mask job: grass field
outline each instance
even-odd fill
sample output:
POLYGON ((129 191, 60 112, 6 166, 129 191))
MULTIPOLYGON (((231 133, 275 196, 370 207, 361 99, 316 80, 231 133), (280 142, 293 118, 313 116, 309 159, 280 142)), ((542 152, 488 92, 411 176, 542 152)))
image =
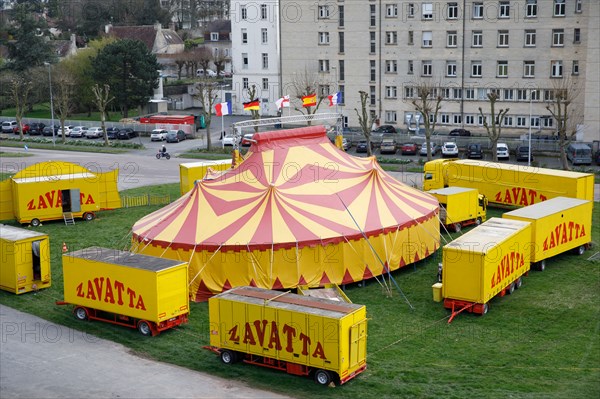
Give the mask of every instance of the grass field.
MULTIPOLYGON (((223 365, 215 355, 201 348, 208 343, 207 303, 191 303, 191 323, 153 338, 144 338, 135 330, 98 322, 78 322, 67 307, 55 306, 54 301, 63 299, 61 248, 64 241, 71 251, 94 245, 123 249, 128 248, 132 223, 157 207, 142 207, 103 212, 93 222, 79 222, 69 228, 58 222, 45 224, 38 229, 50 235, 52 263, 52 288, 43 291, 17 296, 0 291, 0 301, 6 305, 85 332, 123 344, 141 356, 165 361, 223 377, 247 382, 254 386, 300 398, 394 398, 398 397, 491 398, 600 398, 600 262, 587 260, 600 246, 600 204, 596 203, 592 238, 596 246, 581 257, 568 253, 549 260, 546 272, 531 272, 521 288, 512 295, 492 300, 489 313, 483 317, 462 313, 451 324, 447 323, 449 314, 440 303, 433 303, 431 285, 436 281, 437 265, 441 258, 440 251, 425 260, 392 274, 414 308, 410 308, 397 291, 387 298, 376 281, 369 281, 365 287, 347 286, 346 293, 353 302, 366 305, 369 319, 368 335, 368 370, 342 387, 324 388, 305 378, 244 364, 223 365)), ((178 183, 126 191, 128 194, 147 193, 178 195, 178 183)), ((501 210, 491 209, 487 216, 500 216, 501 210)))

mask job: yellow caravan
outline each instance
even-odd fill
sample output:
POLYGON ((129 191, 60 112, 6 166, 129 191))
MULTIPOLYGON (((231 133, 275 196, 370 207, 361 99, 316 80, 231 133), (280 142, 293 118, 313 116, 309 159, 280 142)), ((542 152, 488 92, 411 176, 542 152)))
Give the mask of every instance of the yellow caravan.
POLYGON ((448 187, 440 189, 432 190, 426 192, 436 197, 440 204, 440 213, 439 215, 440 223, 447 227, 451 227, 454 231, 459 232, 462 227, 474 224, 479 225, 486 220, 487 198, 483 195, 478 193, 477 189, 466 188, 462 187, 448 187))
POLYGON ((14 219, 23 224, 31 223, 34 227, 47 220, 61 220, 65 218, 82 218, 86 220, 93 220, 96 212, 102 210, 120 208, 121 202, 117 187, 118 170, 113 170, 105 173, 93 172, 77 164, 60 161, 50 161, 32 165, 18 172, 10 178, 0 182, 0 220, 14 219))
POLYGON ((0 276, 0 289, 17 294, 24 293, 50 287, 51 279, 49 240, 48 235, 21 228, 0 224, 0 255, 1 259, 0 276))
POLYGON ((184 163, 180 164, 180 192, 182 196, 193 188, 196 181, 211 177, 211 173, 224 171, 232 167, 232 159, 225 159, 223 160, 202 161, 196 162, 184 163))

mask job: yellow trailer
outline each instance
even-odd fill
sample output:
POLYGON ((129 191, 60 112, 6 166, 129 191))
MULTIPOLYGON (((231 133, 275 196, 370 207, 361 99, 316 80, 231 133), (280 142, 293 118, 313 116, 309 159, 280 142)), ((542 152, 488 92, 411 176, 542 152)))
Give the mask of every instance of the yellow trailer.
POLYGON ((476 189, 460 187, 446 187, 446 188, 431 190, 427 192, 434 196, 440 204, 440 211, 439 215, 440 223, 447 227, 451 227, 458 233, 462 227, 474 224, 478 225, 486 220, 487 198, 476 189))
POLYGON ((252 287, 241 286, 209 298, 210 346, 204 347, 219 354, 222 361, 227 364, 241 360, 245 362, 281 370, 296 375, 312 376, 318 384, 327 385, 333 382, 343 384, 366 369, 366 348, 367 328, 366 307, 361 305, 252 287))
POLYGON ((51 283, 50 250, 48 235, 21 228, 0 224, 0 289, 17 294, 24 293, 50 287, 51 283))
POLYGON ((232 167, 232 159, 230 159, 193 162, 180 164, 180 193, 182 195, 188 192, 193 188, 196 181, 206 178, 211 178, 212 174, 225 171, 232 167))
POLYGON ((424 191, 452 186, 472 188, 478 189, 480 194, 485 195, 490 203, 500 204, 521 207, 530 205, 560 196, 583 199, 593 201, 594 191, 594 175, 589 173, 582 173, 509 164, 470 160, 448 160, 440 159, 425 163, 423 186, 424 191))
POLYGON ((57 304, 74 304, 74 315, 79 320, 100 320, 137 329, 144 335, 156 335, 165 330, 187 322, 189 312, 188 279, 187 263, 173 260, 137 254, 108 248, 92 247, 63 254, 64 301, 57 304))
POLYGON ((581 256, 591 244, 591 234, 593 202, 579 199, 563 197, 557 197, 538 204, 532 205, 509 212, 503 214, 503 218, 531 222, 531 263, 537 270, 544 271, 546 264, 546 259, 564 252, 574 249, 581 256))
POLYGON ((494 296, 510 294, 522 284, 522 276, 530 270, 530 253, 529 244, 531 237, 531 228, 530 223, 522 221, 497 218, 491 218, 486 222, 461 236, 443 247, 442 284, 442 293, 445 307, 452 310, 452 315, 449 322, 460 312, 465 311, 481 314, 486 314, 489 308, 488 303, 494 296))

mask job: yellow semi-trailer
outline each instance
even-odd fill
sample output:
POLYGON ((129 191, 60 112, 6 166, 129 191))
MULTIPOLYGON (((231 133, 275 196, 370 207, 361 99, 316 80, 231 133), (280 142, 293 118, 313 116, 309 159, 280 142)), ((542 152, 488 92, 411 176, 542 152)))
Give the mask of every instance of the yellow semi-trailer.
POLYGON ((446 188, 431 190, 427 192, 434 196, 440 204, 440 211, 439 215, 440 223, 447 227, 451 228, 458 233, 463 227, 475 224, 479 225, 486 220, 487 198, 479 193, 477 189, 460 187, 446 187, 446 188))
POLYGON ((0 289, 17 294, 21 294, 50 287, 51 283, 50 250, 48 235, 21 228, 0 224, 0 289))
POLYGON ((317 383, 324 385, 335 383, 343 384, 365 370, 367 366, 366 361, 367 328, 366 307, 362 305, 252 287, 241 286, 209 298, 210 346, 204 347, 219 354, 222 361, 227 364, 242 361, 284 371, 296 375, 312 376, 317 383))
POLYGON ((503 214, 503 218, 530 222, 532 227, 530 245, 532 266, 542 272, 546 266, 546 259, 573 249, 581 256, 591 245, 591 234, 593 202, 574 198, 557 197, 538 204, 532 205, 509 212, 503 214))
POLYGON ((144 335, 156 335, 163 331, 187 322, 189 313, 188 280, 187 263, 173 260, 137 254, 108 248, 92 247, 63 254, 64 300, 57 304, 74 304, 74 315, 79 320, 99 320, 138 329, 144 335))
POLYGON ((530 205, 560 196, 583 199, 593 201, 594 189, 594 175, 592 174, 490 162, 471 160, 448 160, 440 159, 425 163, 423 186, 425 191, 452 186, 474 188, 478 189, 480 194, 485 195, 490 203, 500 204, 521 207, 530 205))
POLYGON ((449 322, 458 314, 464 311, 485 315, 489 308, 488 302, 497 295, 512 294, 515 289, 520 287, 522 283, 522 276, 530 270, 530 252, 529 243, 531 239, 531 226, 529 222, 497 218, 491 218, 486 222, 470 231, 443 247, 442 286, 442 293, 445 308, 453 310, 449 322))

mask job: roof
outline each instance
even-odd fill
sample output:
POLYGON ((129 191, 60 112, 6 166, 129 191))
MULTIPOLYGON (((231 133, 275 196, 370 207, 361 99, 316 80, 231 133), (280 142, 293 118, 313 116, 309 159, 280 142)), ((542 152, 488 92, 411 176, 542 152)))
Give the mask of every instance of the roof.
POLYGON ((0 225, 0 237, 4 240, 10 241, 14 242, 26 239, 37 238, 48 238, 47 234, 22 228, 1 224, 0 225))
POLYGON ((144 25, 140 26, 109 26, 108 34, 121 39, 127 39, 138 40, 144 43, 151 52, 153 50, 158 32, 164 36, 167 45, 176 44, 183 44, 184 42, 175 31, 168 29, 158 29, 153 25, 144 25))
POLYGON ((431 194, 448 195, 467 192, 472 191, 476 191, 478 190, 473 188, 455 187, 447 187, 445 188, 426 191, 431 194))
POLYGON ((124 266, 139 269, 151 271, 160 271, 187 263, 184 261, 179 261, 156 257, 138 254, 130 252, 113 249, 97 247, 90 247, 65 254, 64 256, 82 259, 91 261, 95 261, 124 266))
POLYGON ((495 249, 499 245, 520 231, 529 227, 530 223, 523 221, 509 219, 491 218, 486 222, 471 230, 447 244, 444 248, 452 248, 471 252, 484 254, 495 249))
MULTIPOLYGON (((483 161, 463 159, 461 160, 451 161, 455 165, 469 165, 485 167, 493 167, 494 169, 505 170, 509 170, 513 171, 516 170, 534 173, 536 174, 549 175, 557 177, 582 178, 583 177, 594 176, 589 173, 584 173, 554 169, 549 169, 530 166, 526 166, 501 163, 491 163, 488 161, 483 161)), ((440 159, 440 163, 447 161, 440 159)))
POLYGON ((557 197, 535 204, 518 209, 505 213, 505 215, 531 219, 540 219, 552 214, 559 213, 586 203, 590 203, 591 201, 581 199, 564 197, 557 197))

